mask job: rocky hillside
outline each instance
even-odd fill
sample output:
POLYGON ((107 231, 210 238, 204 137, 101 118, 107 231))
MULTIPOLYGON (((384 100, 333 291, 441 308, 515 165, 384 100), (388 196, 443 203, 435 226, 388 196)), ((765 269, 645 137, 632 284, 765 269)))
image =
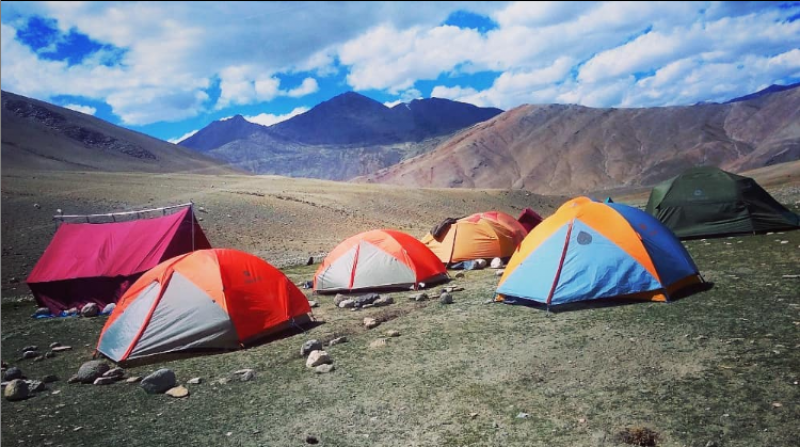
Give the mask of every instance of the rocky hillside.
POLYGON ((223 163, 191 150, 114 125, 95 117, 36 100, 2 91, 2 171, 6 173, 22 169, 39 170, 75 170, 121 172, 183 172, 221 174, 235 172, 223 163))
POLYGON ((373 172, 432 149, 454 132, 502 113, 499 109, 485 108, 438 98, 423 99, 397 105, 391 108, 357 93, 348 92, 321 103, 307 112, 275 125, 267 127, 247 122, 243 117, 237 116, 227 120, 214 122, 180 144, 233 164, 254 173, 342 180, 373 172))
POLYGON ((455 135, 430 152, 357 180, 422 187, 515 188, 548 194, 553 193, 570 194, 607 188, 652 185, 695 165, 716 165, 728 170, 738 171, 800 159, 800 87, 754 95, 749 99, 722 104, 699 104, 694 106, 629 109, 600 109, 571 105, 527 105, 516 108, 455 135))

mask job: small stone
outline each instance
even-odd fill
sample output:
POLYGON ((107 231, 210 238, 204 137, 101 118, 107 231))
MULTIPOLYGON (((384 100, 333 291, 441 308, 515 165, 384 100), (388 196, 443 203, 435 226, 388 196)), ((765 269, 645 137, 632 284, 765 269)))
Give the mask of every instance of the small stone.
POLYGON ((338 305, 339 308, 354 308, 355 306, 355 301, 351 299, 348 299, 341 301, 338 305))
POLYGON ((50 349, 56 348, 61 346, 61 343, 57 342, 52 342, 49 346, 50 349))
POLYGON ((109 303, 103 308, 102 313, 103 314, 107 315, 113 313, 114 309, 116 308, 116 304, 114 303, 109 303))
POLYGON ((171 370, 166 368, 162 368, 147 376, 141 381, 141 386, 147 393, 152 394, 162 393, 176 386, 176 378, 174 372, 171 370))
POLYGON ((452 295, 449 295, 451 294, 445 292, 440 295, 439 302, 442 304, 452 304, 453 300, 452 295))
POLYGON ((718 447, 718 444, 714 441, 708 441, 705 445, 705 447, 718 447))
POLYGON ((61 393, 61 390, 53 390, 55 391, 51 392, 51 395, 57 395, 61 393))
POLYGON ((216 383, 220 385, 224 385, 230 382, 230 379, 226 378, 223 377, 223 378, 218 379, 216 383))
POLYGON ((335 338, 329 341, 328 344, 330 346, 334 346, 334 345, 348 342, 348 338, 346 336, 342 336, 342 337, 335 338))
POLYGON ((346 300, 350 299, 349 296, 342 294, 337 294, 334 298, 334 300, 333 301, 336 306, 341 307, 340 304, 342 302, 346 300))
POLYGON ((47 316, 51 315, 51 312, 49 308, 45 307, 39 307, 32 316, 33 317, 47 316))
POLYGON ((124 369, 120 367, 115 367, 106 372, 101 376, 103 377, 112 378, 116 380, 119 379, 123 378, 123 377, 125 373, 124 369))
POLYGON ((79 369, 76 375, 79 382, 87 384, 93 383, 97 378, 101 376, 110 369, 109 365, 100 360, 95 360, 84 363, 79 369))
POLYGON ((202 382, 202 378, 198 377, 194 377, 196 378, 192 378, 187 381, 187 384, 201 384, 202 382))
POLYGON ((310 353, 307 359, 306 364, 307 368, 313 368, 322 364, 332 363, 332 360, 326 351, 320 350, 315 350, 310 353))
POLYGON ((577 421, 581 424, 585 424, 586 423, 586 419, 585 418, 581 418, 577 421))
POLYGON ((319 443, 319 442, 318 438, 312 435, 307 435, 305 439, 306 444, 310 444, 314 445, 319 443))
POLYGON ((67 383, 71 384, 75 383, 79 383, 80 381, 77 374, 76 374, 72 376, 67 380, 67 383))
POLYGON ((13 401, 17 401, 25 399, 29 396, 30 392, 27 382, 21 379, 14 379, 9 382, 6 386, 3 393, 6 400, 13 401))
POLYGON ((323 364, 316 367, 315 368, 315 372, 319 374, 329 373, 333 371, 335 368, 335 366, 331 364, 323 364))
POLYGON ((498 269, 502 268, 504 265, 502 258, 496 257, 491 260, 490 264, 490 268, 494 269, 498 269))
POLYGON ((119 379, 115 377, 99 377, 92 383, 95 385, 108 385, 116 383, 116 381, 119 379))
POLYGON ((30 392, 37 392, 44 391, 46 388, 45 384, 43 381, 33 380, 27 380, 26 382, 28 386, 30 392))
POLYGON ((369 348, 373 349, 377 349, 385 347, 387 344, 387 339, 385 338, 380 338, 373 341, 369 344, 369 348))
POLYGON ((52 351, 57 353, 59 352, 63 352, 67 351, 72 350, 72 347, 70 346, 59 346, 51 349, 52 351))
POLYGON ((44 355, 44 357, 50 359, 48 358, 53 358, 55 357, 55 353, 52 351, 47 351, 44 355))
POLYGON ((25 351, 22 356, 23 359, 30 359, 35 358, 40 356, 40 354, 36 351, 25 351))
POLYGON ((309 266, 314 264, 314 259, 313 257, 309 257, 306 263, 306 266, 309 266))
POLYGON ((484 259, 477 259, 474 261, 475 265, 475 269, 480 270, 480 269, 484 269, 487 265, 488 264, 486 260, 484 259))
POLYGON ((76 432, 82 430, 83 427, 79 426, 78 426, 74 428, 73 431, 74 432, 76 432))
POLYGON ((475 419, 478 415, 479 413, 474 412, 469 414, 470 419, 475 419))
POLYGON ((125 382, 129 384, 139 382, 143 379, 139 376, 132 376, 132 377, 127 378, 125 382))
POLYGON ((38 346, 32 345, 31 346, 27 346, 23 348, 22 348, 20 352, 25 353, 23 352, 34 351, 38 351, 38 346))
POLYGON ((316 301, 309 301, 309 305, 311 308, 315 308, 319 307, 319 303, 316 301))
POLYGON ((51 383, 56 382, 60 379, 55 375, 51 375, 46 375, 42 380, 42 382, 47 383, 51 383))
POLYGON ((33 358, 34 363, 35 362, 41 362, 45 360, 46 358, 46 357, 42 355, 38 355, 33 358))
POLYGON ((463 272, 459 272, 455 274, 455 278, 463 278, 465 277, 465 273, 463 272))
POLYGON ((65 311, 66 315, 73 316, 78 314, 79 313, 79 309, 77 307, 73 307, 73 308, 68 309, 65 311))
POLYGON ((462 287, 458 286, 450 286, 442 289, 441 293, 449 293, 462 291, 466 290, 462 287))
POLYGON ((183 398, 189 396, 189 390, 181 385, 168 389, 165 393, 167 395, 174 398, 183 398))
POLYGON ((781 402, 773 402, 772 405, 772 407, 777 408, 781 408, 783 406, 781 402))
POLYGON ((409 296, 409 299, 417 302, 426 301, 430 298, 427 294, 428 293, 421 292, 422 293, 417 293, 409 296))
POLYGON ((527 413, 521 412, 515 417, 518 419, 524 419, 529 418, 529 414, 527 413))
POLYGON ((253 370, 248 370, 239 376, 239 380, 243 382, 251 381, 255 379, 256 375, 255 371, 253 370))
POLYGON ((492 425, 494 429, 498 429, 500 427, 498 423, 495 420, 492 425))
POLYGON ((389 296, 384 296, 386 297, 381 297, 375 300, 372 304, 376 307, 380 307, 392 304, 394 303, 394 299, 393 298, 389 296))
POLYGON ((485 304, 493 304, 495 301, 495 299, 491 298, 486 300, 482 303, 485 304))
POLYGON ((95 303, 88 303, 82 307, 80 313, 82 317, 93 317, 98 315, 99 311, 98 305, 95 303))
POLYGON ((306 357, 313 351, 318 350, 322 350, 322 343, 316 339, 308 340, 301 346, 300 353, 301 357, 306 357))
POLYGON ((391 337, 398 337, 402 334, 399 331, 395 330, 390 330, 386 332, 386 336, 391 337))
POLYGON ((24 377, 21 369, 17 367, 9 367, 3 374, 2 381, 12 381, 16 379, 21 379, 24 377))
POLYGON ((505 271, 506 270, 503 269, 495 271, 495 275, 496 277, 500 277, 504 275, 505 271))
POLYGON ((34 203, 33 205, 35 209, 41 209, 41 205, 37 204, 39 203, 34 203))
POLYGON ((363 323, 366 329, 371 329, 376 327, 379 326, 380 322, 374 318, 373 318, 368 317, 364 318, 363 323))

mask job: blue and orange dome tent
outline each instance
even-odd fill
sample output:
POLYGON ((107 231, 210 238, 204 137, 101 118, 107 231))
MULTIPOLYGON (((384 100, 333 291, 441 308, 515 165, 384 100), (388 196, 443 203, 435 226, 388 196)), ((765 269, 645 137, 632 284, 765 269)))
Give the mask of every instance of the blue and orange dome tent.
POLYGON ((567 202, 529 233, 510 260, 498 285, 497 293, 499 301, 526 300, 551 305, 607 298, 634 298, 656 301, 666 301, 679 289, 703 281, 690 255, 672 232, 651 215, 632 207, 616 203, 599 203, 585 197, 580 197, 567 202))

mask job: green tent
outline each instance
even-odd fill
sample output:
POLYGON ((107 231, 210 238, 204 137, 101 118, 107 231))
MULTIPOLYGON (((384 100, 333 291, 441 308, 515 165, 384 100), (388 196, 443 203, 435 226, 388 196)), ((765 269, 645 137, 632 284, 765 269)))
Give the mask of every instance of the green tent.
POLYGON ((752 179, 727 172, 714 167, 699 167, 690 169, 683 173, 656 186, 652 191, 646 208, 647 212, 655 216, 680 238, 686 238, 769 231, 796 228, 800 226, 800 218, 780 204, 752 179))

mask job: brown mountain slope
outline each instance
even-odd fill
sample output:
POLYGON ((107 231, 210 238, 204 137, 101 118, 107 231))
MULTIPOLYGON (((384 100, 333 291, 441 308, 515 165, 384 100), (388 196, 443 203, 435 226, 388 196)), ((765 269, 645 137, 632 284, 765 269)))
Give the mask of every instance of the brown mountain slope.
POLYGON ((191 150, 114 125, 95 117, 36 100, 2 91, 2 173, 24 170, 68 170, 122 172, 185 172, 222 174, 236 172, 221 162, 191 150))
POLYGON ((527 105, 516 108, 459 133, 433 151, 356 180, 414 186, 501 188, 519 188, 541 193, 571 194, 608 188, 651 185, 696 165, 716 165, 729 170, 744 170, 800 158, 800 87, 731 104, 703 104, 694 106, 634 109, 595 109, 572 105, 527 105))

